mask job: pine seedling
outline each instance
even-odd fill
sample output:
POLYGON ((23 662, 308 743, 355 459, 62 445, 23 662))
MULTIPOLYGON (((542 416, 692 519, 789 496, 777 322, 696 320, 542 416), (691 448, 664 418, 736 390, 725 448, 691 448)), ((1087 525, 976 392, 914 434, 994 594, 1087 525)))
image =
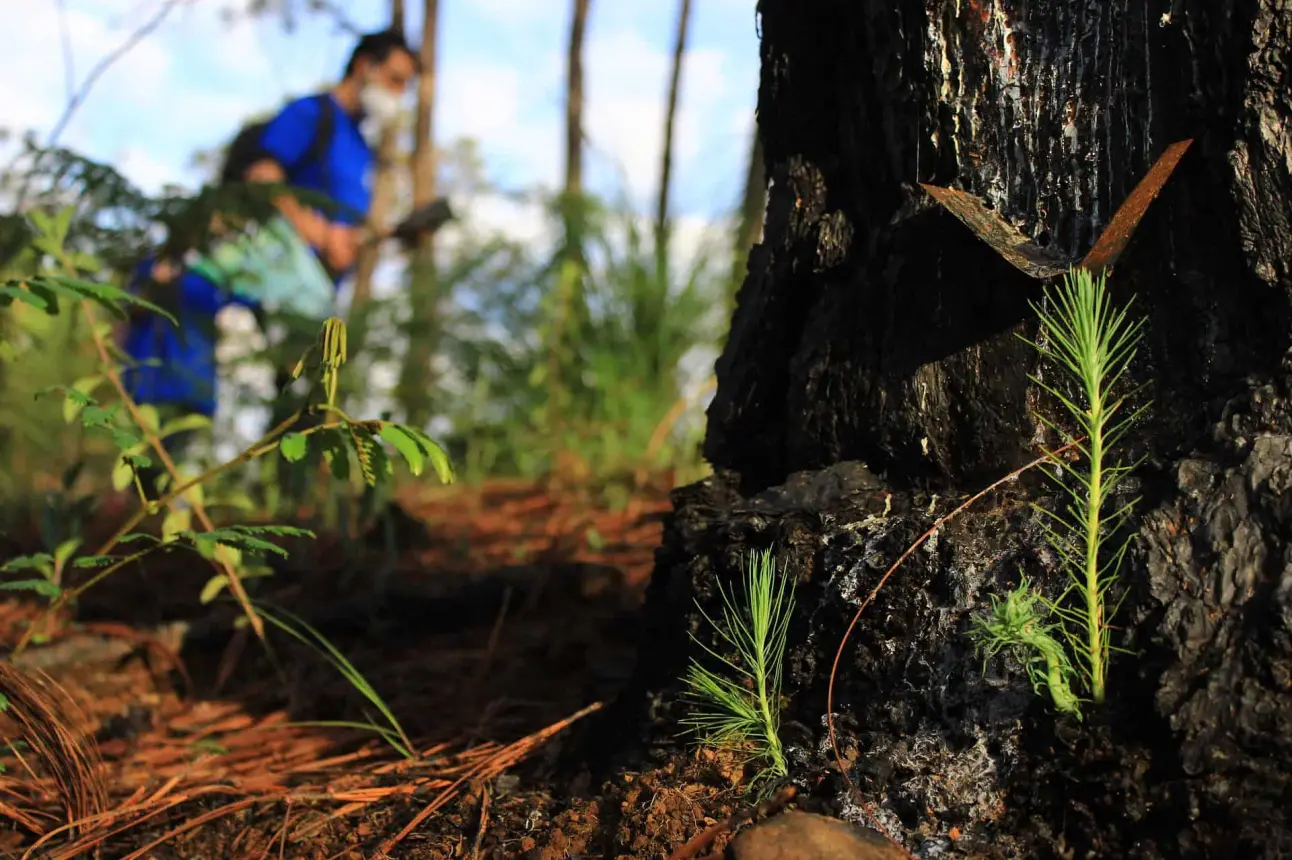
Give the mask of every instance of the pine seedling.
POLYGON ((780 698, 783 662, 794 587, 790 577, 778 569, 770 549, 751 555, 746 564, 744 583, 744 607, 719 583, 723 604, 721 622, 715 621, 700 607, 701 614, 735 656, 724 656, 692 634, 692 639, 720 663, 725 671, 713 671, 694 659, 685 677, 685 697, 695 706, 681 721, 708 746, 740 754, 745 762, 759 760, 763 763, 750 786, 787 775, 788 769, 779 736, 780 698))
MULTIPOLYGON (((1117 547, 1108 545, 1129 519, 1137 498, 1108 510, 1121 481, 1139 464, 1119 462, 1112 454, 1148 405, 1126 411, 1126 396, 1115 393, 1135 356, 1144 320, 1129 320, 1126 308, 1113 309, 1106 288, 1106 277, 1079 268, 1069 273, 1060 287, 1046 287, 1044 303, 1032 305, 1040 318, 1041 336, 1036 343, 1026 340, 1042 357, 1075 383, 1075 402, 1056 387, 1033 375, 1032 381, 1055 398, 1072 418, 1074 433, 1042 415, 1039 419, 1077 453, 1073 460, 1054 451, 1048 455, 1057 468, 1057 482, 1067 499, 1059 512, 1036 507, 1043 520, 1045 536, 1069 579, 1066 588, 1054 602, 1036 596, 1061 623, 1054 626, 1068 642, 1069 656, 1090 698, 1097 703, 1105 701, 1112 618, 1118 606, 1107 606, 1108 593, 1115 584, 1130 541, 1129 535, 1117 547)), ((1046 660, 1050 659, 1020 629, 997 623, 991 636, 977 627, 978 644, 987 650, 1005 634, 1011 644, 1046 660)), ((1016 591, 1012 596, 1015 613, 1035 608, 1016 591)), ((1054 686, 1047 684, 1058 708, 1066 711, 1054 686)))

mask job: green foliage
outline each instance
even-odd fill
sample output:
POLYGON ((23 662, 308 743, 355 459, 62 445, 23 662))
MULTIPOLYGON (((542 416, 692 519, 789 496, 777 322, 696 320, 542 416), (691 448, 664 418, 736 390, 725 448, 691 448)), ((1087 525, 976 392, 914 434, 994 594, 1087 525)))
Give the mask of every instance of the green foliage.
MULTIPOLYGON (((560 226, 559 241, 546 260, 518 263, 508 276, 473 285, 471 301, 459 302, 445 351, 466 383, 449 414, 455 428, 450 444, 471 479, 486 474, 548 475, 559 469, 558 454, 581 463, 592 477, 621 478, 642 465, 652 435, 682 394, 682 359, 716 344, 725 274, 707 252, 682 262, 672 250, 662 256, 646 242, 638 219, 626 205, 611 209, 586 199, 577 204, 558 200, 551 208, 551 222, 560 226)), ((648 466, 673 465, 694 459, 694 438, 671 434, 648 466)))
POLYGON ((1044 522, 1045 535, 1069 580, 1056 601, 1032 595, 1026 582, 993 612, 993 620, 975 629, 979 646, 992 653, 1007 645, 1038 656, 1024 660, 1036 687, 1035 660, 1042 659, 1047 667, 1047 685, 1058 709, 1078 713, 1076 700, 1065 693, 1067 676, 1075 673, 1096 704, 1104 702, 1114 606, 1108 607, 1108 594, 1115 584, 1131 539, 1125 529, 1137 500, 1114 502, 1122 482, 1138 464, 1121 462, 1112 454, 1149 405, 1127 409, 1130 394, 1114 394, 1134 359, 1144 321, 1128 319, 1126 308, 1114 309, 1108 296, 1105 277, 1082 269, 1070 272, 1061 287, 1046 288, 1044 304, 1035 305, 1041 324, 1041 337, 1032 346, 1069 384, 1052 384, 1035 375, 1032 380, 1061 404, 1076 428, 1073 433, 1043 415, 1040 419, 1079 455, 1074 460, 1050 451, 1066 502, 1059 512, 1036 507, 1044 522), (1060 623, 1047 627, 1033 622, 1035 600, 1040 600, 1060 623), (1060 630, 1068 645, 1062 657, 1054 653, 1050 630, 1060 630), (1061 675, 1064 685, 1053 682, 1061 675))
POLYGON ((686 697, 695 707, 682 720, 705 743, 717 748, 744 753, 748 760, 761 760, 762 765, 752 784, 787 775, 787 767, 779 736, 779 726, 782 668, 790 616, 793 606, 793 580, 783 571, 779 572, 769 549, 747 559, 743 605, 719 583, 718 588, 724 604, 720 623, 700 609, 702 615, 719 637, 718 647, 735 653, 727 657, 692 634, 692 639, 720 663, 723 671, 715 671, 693 660, 684 679, 686 697))
POLYGON ((13 558, 0 565, 0 573, 20 573, 26 571, 34 571, 40 574, 40 578, 32 578, 0 581, 0 590, 9 591, 28 591, 50 599, 58 598, 62 593, 61 580, 69 559, 81 544, 80 538, 74 538, 61 543, 52 553, 41 553, 13 558))
POLYGON ((361 673, 341 652, 318 631, 302 619, 281 608, 270 610, 263 604, 257 604, 257 609, 261 616, 273 626, 316 651, 344 677, 347 682, 377 711, 381 718, 381 723, 371 718, 366 723, 338 722, 320 723, 324 725, 365 729, 376 733, 401 755, 409 759, 417 757, 412 744, 392 710, 361 673))
MULTIPOLYGON (((160 196, 151 198, 112 167, 61 147, 45 148, 28 141, 22 157, 5 180, 23 202, 22 213, 0 216, 0 272, 33 274, 41 268, 40 225, 33 222, 44 212, 64 223, 60 243, 81 262, 92 261, 95 272, 124 272, 155 248, 159 229, 164 234, 163 253, 177 255, 190 248, 205 251, 216 240, 215 225, 220 222, 225 229, 238 230, 266 220, 277 211, 272 201, 285 187, 267 183, 236 183, 206 186, 194 195, 170 189, 160 196)), ((335 211, 338 204, 316 191, 291 189, 306 204, 325 211, 335 211)))
POLYGON ((224 546, 236 549, 242 553, 275 554, 284 558, 288 557, 289 551, 265 538, 270 537, 315 537, 314 533, 309 530, 281 525, 250 526, 246 525, 231 525, 204 532, 198 532, 188 529, 181 530, 174 535, 172 539, 190 542, 200 554, 207 558, 214 558, 218 547, 224 546))
MULTIPOLYGON (((183 431, 206 431, 211 423, 204 416, 180 415, 163 420, 153 406, 133 403, 120 382, 122 359, 110 326, 96 319, 95 309, 118 321, 136 309, 177 322, 162 304, 128 292, 119 286, 137 259, 154 248, 159 226, 164 232, 163 255, 204 248, 214 239, 217 213, 223 229, 240 229, 273 213, 271 200, 284 189, 262 185, 207 188, 194 197, 147 198, 110 168, 64 151, 31 149, 26 176, 3 178, 24 202, 22 214, 0 218, 0 357, 4 376, 0 406, 0 446, 7 463, 33 464, 29 475, 63 469, 62 492, 50 494, 51 500, 69 498, 78 479, 110 473, 117 488, 135 487, 139 508, 119 532, 94 552, 77 556, 83 545, 76 526, 42 527, 50 551, 7 560, 0 569, 0 591, 25 592, 51 600, 51 613, 116 571, 158 552, 188 548, 220 567, 200 593, 203 603, 216 599, 224 589, 271 573, 258 559, 288 555, 282 540, 314 537, 312 531, 280 525, 221 524, 210 528, 193 525, 208 495, 202 490, 226 472, 280 448, 286 463, 301 462, 317 451, 339 477, 347 478, 352 457, 368 487, 381 486, 395 472, 383 444, 396 451, 416 476, 430 467, 443 482, 454 478, 446 452, 424 432, 395 422, 354 420, 338 408, 340 370, 347 360, 346 327, 338 318, 326 321, 315 350, 297 368, 323 396, 324 424, 285 437, 281 427, 233 459, 195 475, 173 466, 163 452, 166 440, 183 431), (164 512, 161 538, 134 530, 147 515, 164 512), (160 461, 167 469, 155 487, 144 487, 140 471, 160 461), (90 571, 89 578, 73 587, 63 584, 66 570, 90 571)), ((389 709, 346 658, 305 624, 290 625, 273 613, 263 619, 319 649, 384 717, 386 724, 375 729, 406 757, 413 749, 389 709)), ((53 520, 79 520, 92 494, 71 504, 47 504, 45 511, 69 514, 53 520)), ((6 499, 17 502, 22 479, 16 469, 4 469, 6 499)), ((32 624, 15 652, 45 636, 32 624)), ((314 195, 302 194, 305 203, 332 208, 314 195)))
POLYGON ((1075 671, 1063 646, 1054 634, 1059 631, 1058 625, 1046 624, 1044 604, 1038 611, 1039 598, 1032 593, 1030 583, 1024 577, 1018 587, 1003 599, 992 594, 992 612, 988 617, 976 619, 974 633, 986 660, 1003 650, 1010 650, 1024 666, 1034 690, 1039 695, 1047 689, 1057 710, 1080 717, 1079 699, 1071 692, 1070 680, 1075 671))
MULTIPOLYGON (((194 529, 192 511, 204 509, 203 485, 224 472, 281 447, 285 462, 306 460, 310 434, 319 434, 318 449, 337 475, 348 478, 351 455, 369 488, 387 480, 395 471, 380 442, 389 443, 418 475, 429 462, 442 481, 453 480, 447 454, 425 432, 388 421, 355 421, 336 406, 340 372, 347 359, 346 325, 336 317, 325 322, 314 349, 299 362, 294 375, 309 373, 314 390, 323 392, 322 410, 337 419, 285 437, 286 424, 237 457, 195 476, 178 469, 165 454, 165 440, 181 432, 206 430, 210 421, 202 416, 182 415, 163 420, 156 407, 132 402, 121 382, 119 358, 113 349, 111 332, 95 320, 92 305, 124 319, 131 304, 175 322, 164 310, 109 283, 84 277, 102 269, 93 255, 69 247, 75 212, 69 207, 52 214, 34 209, 27 217, 34 270, 0 281, 0 306, 53 318, 73 316, 65 311, 79 307, 83 327, 69 331, 69 338, 94 345, 89 366, 77 365, 69 381, 39 387, 31 394, 35 401, 61 394, 61 418, 87 435, 107 442, 115 462, 111 482, 119 489, 134 485, 141 507, 123 529, 95 554, 72 558, 80 543, 79 537, 63 540, 52 552, 8 561, 4 573, 35 572, 41 576, 0 581, 0 590, 32 592, 62 605, 114 572, 161 549, 189 546, 221 569, 201 591, 206 602, 231 585, 250 612, 240 585, 243 579, 269 575, 270 569, 247 561, 266 556, 286 556, 288 551, 270 538, 312 537, 312 532, 288 526, 230 524, 194 529), (144 516, 165 510, 161 540, 132 531, 144 516), (68 565, 96 571, 87 581, 68 591, 62 584, 62 573, 68 565), (153 488, 143 487, 141 470, 152 466, 155 456, 166 466, 166 473, 153 488), (143 541, 145 548, 121 557, 110 554, 121 544, 143 541), (162 494, 150 498, 151 488, 162 494)), ((69 489, 83 462, 65 472, 65 490, 69 489)), ((21 363, 22 353, 13 350, 10 355, 21 363)))

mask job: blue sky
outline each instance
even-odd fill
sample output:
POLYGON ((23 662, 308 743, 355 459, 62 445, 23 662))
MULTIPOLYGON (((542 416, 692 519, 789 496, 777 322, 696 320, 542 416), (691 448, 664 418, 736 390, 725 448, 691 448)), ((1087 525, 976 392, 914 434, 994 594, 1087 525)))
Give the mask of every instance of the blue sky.
MULTIPOLYGON (((278 17, 225 23, 220 13, 238 0, 182 0, 160 27, 101 78, 60 141, 119 168, 148 189, 170 181, 194 186, 202 177, 189 165, 193 152, 223 143, 249 113, 272 108, 286 98, 316 89, 338 75, 353 41, 324 17, 303 15, 295 32, 285 32, 278 17)), ((564 56, 570 4, 567 0, 440 0, 441 18, 437 137, 442 144, 464 135, 479 140, 490 178, 512 190, 556 183, 562 171, 564 56)), ((684 75, 673 190, 676 212, 701 222, 727 214, 736 204, 744 177, 757 84, 758 52, 753 0, 694 0, 689 62, 684 75)), ((639 0, 593 0, 585 58, 590 184, 599 191, 612 191, 622 176, 643 209, 655 192, 664 101, 677 4, 639 0)), ((0 16, 12 46, 0 68, 0 126, 47 135, 68 98, 61 42, 65 32, 77 81, 159 9, 164 0, 64 0, 62 18, 55 0, 0 0, 0 16)), ((386 25, 383 0, 344 2, 351 20, 367 30, 386 25)), ((420 34, 420 9, 414 9, 409 33, 420 34)))

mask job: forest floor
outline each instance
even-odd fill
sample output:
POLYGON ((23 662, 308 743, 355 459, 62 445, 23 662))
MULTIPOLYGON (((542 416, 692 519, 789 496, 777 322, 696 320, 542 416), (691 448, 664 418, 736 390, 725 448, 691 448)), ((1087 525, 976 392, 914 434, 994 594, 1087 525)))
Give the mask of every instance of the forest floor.
MULTIPOLYGON (((180 555, 145 572, 126 570, 85 595, 77 620, 22 658, 29 677, 49 678, 65 733, 46 732, 51 749, 78 733, 92 734, 100 761, 86 763, 19 744, 0 754, 0 857, 203 858, 470 858, 665 857, 741 805, 733 768, 705 754, 675 752, 597 785, 587 772, 556 779, 555 763, 583 719, 611 701, 633 669, 640 606, 669 504, 664 489, 645 492, 620 510, 607 510, 532 486, 497 484, 402 504, 395 556, 373 540, 362 553, 322 537, 293 551, 290 567, 259 583, 258 596, 305 618, 341 650, 387 701, 418 755, 405 759, 372 733, 318 723, 376 717, 332 666, 283 635, 271 636, 274 659, 248 635, 232 634, 227 611, 221 623, 200 623, 213 612, 197 598, 211 568, 180 555), (71 833, 65 826, 69 796, 80 816, 98 815, 71 833), (374 579, 387 570, 385 597, 374 598, 374 579)), ((11 648, 38 607, 14 600, 0 605, 0 645, 11 648)), ((0 717, 2 737, 20 736, 21 691, 9 690, 10 713, 0 717)))

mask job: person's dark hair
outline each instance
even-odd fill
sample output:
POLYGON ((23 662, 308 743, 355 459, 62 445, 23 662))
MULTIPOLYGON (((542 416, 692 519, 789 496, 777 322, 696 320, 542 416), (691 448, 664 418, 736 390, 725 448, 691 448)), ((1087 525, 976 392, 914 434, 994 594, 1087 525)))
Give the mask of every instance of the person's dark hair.
POLYGON ((400 51, 407 53, 413 59, 415 67, 420 68, 417 54, 407 42, 402 32, 396 29, 389 29, 383 31, 362 35, 355 46, 344 70, 344 76, 348 77, 354 73, 359 59, 366 57, 378 63, 382 63, 393 53, 400 51))

